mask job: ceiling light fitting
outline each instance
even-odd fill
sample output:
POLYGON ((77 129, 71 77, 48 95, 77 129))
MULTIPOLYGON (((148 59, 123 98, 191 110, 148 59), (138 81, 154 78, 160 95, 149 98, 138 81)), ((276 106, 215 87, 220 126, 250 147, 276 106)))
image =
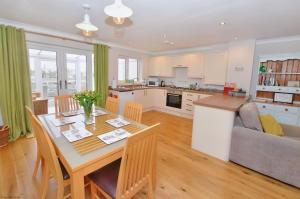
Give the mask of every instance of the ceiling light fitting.
POLYGON ((76 24, 75 26, 81 30, 83 34, 83 35, 87 36, 91 36, 94 32, 98 30, 98 28, 90 22, 90 15, 89 17, 88 12, 90 9, 90 5, 86 4, 84 4, 83 7, 84 11, 85 9, 84 20, 80 23, 76 24))
POLYGON ((105 14, 113 18, 114 23, 120 25, 124 23, 125 19, 126 18, 130 17, 133 13, 132 9, 126 6, 122 3, 122 0, 115 0, 114 4, 106 6, 104 9, 105 14))
POLYGON ((226 23, 227 22, 220 22, 219 25, 224 26, 226 23))

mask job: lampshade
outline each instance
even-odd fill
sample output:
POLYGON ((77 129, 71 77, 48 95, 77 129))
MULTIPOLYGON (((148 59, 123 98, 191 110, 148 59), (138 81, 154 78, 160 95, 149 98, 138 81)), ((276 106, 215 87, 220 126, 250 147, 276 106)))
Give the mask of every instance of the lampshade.
POLYGON ((115 3, 111 5, 105 7, 104 10, 105 14, 107 14, 109 16, 113 17, 114 22, 117 24, 122 24, 124 22, 124 18, 130 17, 133 13, 133 12, 129 7, 125 6, 122 2, 122 0, 115 0, 115 3))
POLYGON ((84 20, 80 23, 76 24, 76 27, 84 31, 89 31, 87 32, 93 31, 97 31, 98 29, 97 27, 93 25, 90 21, 90 18, 88 14, 86 13, 84 16, 84 20))

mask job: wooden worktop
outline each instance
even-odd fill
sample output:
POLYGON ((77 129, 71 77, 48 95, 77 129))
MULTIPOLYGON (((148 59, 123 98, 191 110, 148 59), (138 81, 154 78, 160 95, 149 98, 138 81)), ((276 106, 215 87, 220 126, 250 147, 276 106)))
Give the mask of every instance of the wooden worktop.
POLYGON ((236 112, 234 111, 238 111, 241 106, 247 102, 249 98, 247 97, 234 97, 221 94, 214 94, 212 96, 195 101, 194 102, 195 105, 205 106, 213 108, 221 109, 236 112))

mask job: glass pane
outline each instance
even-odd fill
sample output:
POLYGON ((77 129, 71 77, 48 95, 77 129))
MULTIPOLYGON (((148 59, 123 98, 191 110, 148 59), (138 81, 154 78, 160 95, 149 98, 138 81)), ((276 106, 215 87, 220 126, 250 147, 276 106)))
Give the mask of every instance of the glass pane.
POLYGON ((120 81, 124 81, 126 78, 126 60, 122 58, 119 58, 118 61, 118 80, 120 81))
POLYGON ((49 108, 54 107, 54 101, 53 97, 57 95, 58 95, 57 80, 57 70, 56 53, 57 52, 34 49, 29 49, 30 72, 31 77, 32 91, 40 93, 43 98, 47 98, 48 102, 49 108))
POLYGON ((67 80, 65 83, 65 88, 69 93, 73 93, 87 89, 87 68, 86 59, 87 59, 85 55, 71 54, 66 54, 67 62, 67 80))
POLYGON ((138 60, 136 59, 129 59, 128 75, 128 79, 131 80, 137 81, 138 79, 138 60))

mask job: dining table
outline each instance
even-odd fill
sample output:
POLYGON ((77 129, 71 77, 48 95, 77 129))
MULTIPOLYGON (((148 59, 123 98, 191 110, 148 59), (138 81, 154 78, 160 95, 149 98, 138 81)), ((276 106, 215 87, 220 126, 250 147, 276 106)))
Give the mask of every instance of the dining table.
POLYGON ((84 121, 84 117, 83 113, 78 111, 78 113, 68 117, 55 114, 38 115, 40 121, 47 131, 50 137, 56 151, 58 157, 66 169, 70 176, 71 194, 72 199, 81 199, 85 198, 85 187, 84 180, 87 175, 97 170, 122 157, 124 146, 125 146, 126 138, 111 144, 107 144, 97 137, 99 136, 117 129, 106 121, 117 118, 121 118, 129 122, 129 124, 121 128, 132 134, 136 133, 148 127, 147 126, 137 122, 125 118, 121 115, 114 114, 103 108, 95 108, 105 113, 97 116, 98 115, 93 116, 93 120, 92 124, 86 124, 84 121), (83 128, 92 133, 92 135, 77 141, 71 142, 64 136, 64 132, 71 130, 71 129, 79 129, 83 128), (74 122, 58 126, 52 121, 59 120, 57 121, 68 119, 69 122, 72 121, 74 122))

